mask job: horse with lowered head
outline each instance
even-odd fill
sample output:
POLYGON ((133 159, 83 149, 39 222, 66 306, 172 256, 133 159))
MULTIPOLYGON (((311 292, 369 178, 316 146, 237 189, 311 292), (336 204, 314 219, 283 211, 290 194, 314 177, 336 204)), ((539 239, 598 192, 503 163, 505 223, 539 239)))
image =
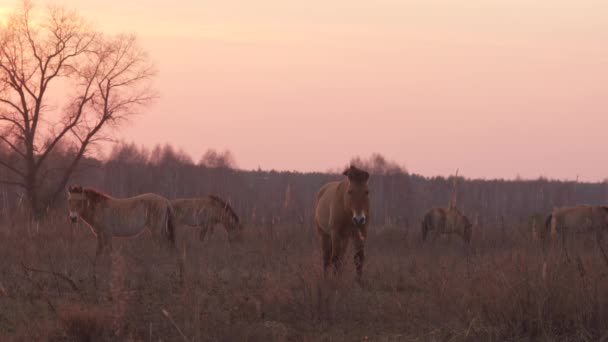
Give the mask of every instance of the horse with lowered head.
POLYGON ((147 228, 161 240, 167 241, 171 249, 175 250, 175 231, 172 219, 172 210, 169 200, 161 196, 149 193, 127 198, 115 198, 96 190, 79 186, 71 186, 68 190, 68 201, 69 217, 74 224, 79 218, 89 226, 97 239, 97 248, 96 255, 98 256, 106 250, 112 251, 112 237, 133 237, 138 235, 147 228))
POLYGON ((370 211, 368 183, 369 173, 350 165, 342 174, 347 177, 342 180, 328 183, 321 187, 316 198, 315 218, 316 228, 321 240, 323 253, 323 261, 324 271, 331 263, 336 273, 341 269, 342 260, 351 239, 353 240, 355 250, 354 261, 358 278, 361 278, 364 259, 364 247, 367 236, 367 228, 370 218, 370 211))
POLYGON ((432 234, 436 238, 441 234, 455 234, 460 236, 465 243, 469 244, 471 239, 471 233, 472 225, 466 216, 461 213, 454 207, 451 206, 447 208, 434 208, 428 211, 422 222, 422 240, 426 241, 427 235, 432 234))
POLYGON ((550 232, 551 239, 555 239, 558 235, 562 235, 562 240, 566 240, 566 234, 571 236, 576 233, 595 233, 597 239, 601 239, 604 231, 608 228, 608 207, 604 206, 578 205, 576 206, 555 208, 547 218, 545 224, 545 230, 550 232))
POLYGON ((216 224, 222 224, 228 233, 228 242, 238 242, 242 241, 242 226, 238 216, 228 202, 214 195, 210 195, 202 198, 186 198, 170 200, 174 211, 176 224, 200 228, 199 238, 202 242, 209 231, 209 236, 213 233, 213 229, 216 224))

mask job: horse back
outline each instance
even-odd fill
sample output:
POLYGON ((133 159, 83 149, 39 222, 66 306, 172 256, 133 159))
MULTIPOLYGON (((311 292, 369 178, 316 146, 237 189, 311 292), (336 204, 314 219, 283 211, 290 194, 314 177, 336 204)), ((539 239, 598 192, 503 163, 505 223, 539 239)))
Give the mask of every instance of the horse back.
POLYGON ((428 229, 433 229, 438 228, 444 230, 446 223, 446 210, 443 208, 433 208, 427 212, 423 220, 423 225, 428 229))
POLYGON ((315 211, 315 220, 318 227, 326 233, 330 233, 330 229, 339 227, 335 227, 337 222, 343 219, 340 215, 344 210, 342 203, 339 199, 343 196, 344 187, 340 187, 341 181, 335 181, 323 185, 316 196, 315 211))
POLYGON ((147 217, 153 220, 165 217, 168 213, 167 208, 171 208, 170 202, 165 198, 159 195, 151 193, 147 193, 127 198, 114 198, 108 201, 107 205, 119 212, 135 213, 140 212, 145 212, 147 217))
POLYGON ((553 211, 552 215, 558 225, 577 226, 583 224, 587 221, 592 218, 592 207, 585 205, 580 205, 572 207, 566 207, 558 208, 553 211))

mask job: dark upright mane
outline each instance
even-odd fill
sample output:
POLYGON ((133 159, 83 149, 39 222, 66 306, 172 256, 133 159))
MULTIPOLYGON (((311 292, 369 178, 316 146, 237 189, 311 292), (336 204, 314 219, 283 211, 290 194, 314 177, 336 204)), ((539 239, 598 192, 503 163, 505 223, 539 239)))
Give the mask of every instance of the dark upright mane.
POLYGON ((84 187, 77 185, 73 185, 68 188, 68 192, 71 194, 81 194, 86 196, 88 200, 90 200, 93 204, 97 204, 112 198, 112 197, 106 194, 92 188, 84 187))
POLYGON ((351 165, 350 167, 345 170, 342 174, 348 177, 351 181, 364 183, 368 181, 370 175, 368 172, 351 165))
POLYGON ((214 195, 209 195, 208 197, 212 200, 217 203, 224 208, 226 212, 228 212, 233 219, 236 223, 239 223, 239 219, 237 215, 229 204, 219 197, 214 195))
POLYGON ((83 188, 83 193, 86 194, 87 198, 94 204, 96 204, 112 198, 112 197, 104 193, 99 191, 92 188, 83 188))
POLYGON ((458 214, 462 216, 466 216, 464 215, 463 215, 461 211, 457 208, 455 207, 451 207, 453 208, 448 208, 454 211, 458 214))

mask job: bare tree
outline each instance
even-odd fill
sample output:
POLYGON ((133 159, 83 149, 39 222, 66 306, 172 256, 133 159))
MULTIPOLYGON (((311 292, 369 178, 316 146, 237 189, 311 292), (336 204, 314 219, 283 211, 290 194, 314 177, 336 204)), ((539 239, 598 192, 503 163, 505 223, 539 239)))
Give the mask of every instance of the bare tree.
POLYGON ((362 168, 375 175, 390 175, 407 174, 406 168, 401 166, 396 162, 391 160, 387 160, 384 156, 378 153, 373 153, 369 158, 363 159, 359 156, 351 158, 350 165, 354 165, 362 168))
POLYGON ((219 152, 213 149, 210 149, 205 152, 198 164, 204 166, 211 168, 222 168, 231 169, 236 168, 236 164, 235 159, 231 151, 227 150, 223 152, 219 152))
POLYGON ((9 170, 12 175, 9 179, 0 179, 4 183, 22 187, 26 191, 31 208, 36 216, 62 192, 79 162, 94 143, 106 138, 109 130, 118 126, 124 119, 140 110, 156 96, 150 85, 155 69, 133 35, 106 36, 92 29, 81 16, 62 7, 49 7, 40 14, 29 0, 24 0, 21 7, 13 12, 4 26, 0 27, 0 142, 6 145, 19 160, 16 164, 0 159, 0 166, 9 170), (60 146, 69 153, 69 159, 60 170, 47 168, 49 158, 60 146), (43 184, 53 178, 55 184, 43 184), (56 173, 56 177, 48 177, 48 173, 56 173), (42 192, 45 187, 51 190, 42 192))

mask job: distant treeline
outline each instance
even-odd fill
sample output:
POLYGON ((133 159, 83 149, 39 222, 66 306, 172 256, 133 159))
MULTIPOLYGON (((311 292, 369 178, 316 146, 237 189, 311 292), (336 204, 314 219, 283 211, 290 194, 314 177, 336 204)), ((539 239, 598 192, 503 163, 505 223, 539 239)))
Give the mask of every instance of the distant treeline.
MULTIPOLYGON (((122 144, 115 148, 105 162, 92 158, 83 160, 70 182, 98 188, 116 197, 129 196, 146 192, 158 193, 169 198, 203 196, 211 193, 228 199, 245 223, 255 225, 271 225, 286 224, 306 226, 312 226, 314 198, 320 186, 326 182, 341 179, 340 173, 307 173, 266 171, 262 170, 248 171, 236 169, 234 159, 230 153, 208 151, 197 164, 188 156, 168 146, 155 148, 151 151, 129 144, 122 144)), ((457 190, 457 207, 483 227, 494 227, 505 224, 529 224, 533 218, 540 220, 554 207, 579 203, 597 204, 608 203, 608 185, 604 183, 583 183, 556 181, 544 179, 532 180, 473 180, 460 177, 436 177, 430 178, 410 173, 379 155, 375 155, 366 160, 356 159, 350 161, 372 172, 370 187, 373 221, 375 225, 409 226, 418 225, 425 212, 432 207, 447 206, 454 195, 454 183, 457 190)), ((19 188, 5 184, 0 186, 0 204, 5 214, 18 212, 17 208, 23 207, 23 195, 19 188)), ((52 170, 45 181, 52 181, 52 170)), ((61 207, 65 205, 62 200, 54 206, 61 207)), ((62 166, 58 157, 57 167, 62 166)))

